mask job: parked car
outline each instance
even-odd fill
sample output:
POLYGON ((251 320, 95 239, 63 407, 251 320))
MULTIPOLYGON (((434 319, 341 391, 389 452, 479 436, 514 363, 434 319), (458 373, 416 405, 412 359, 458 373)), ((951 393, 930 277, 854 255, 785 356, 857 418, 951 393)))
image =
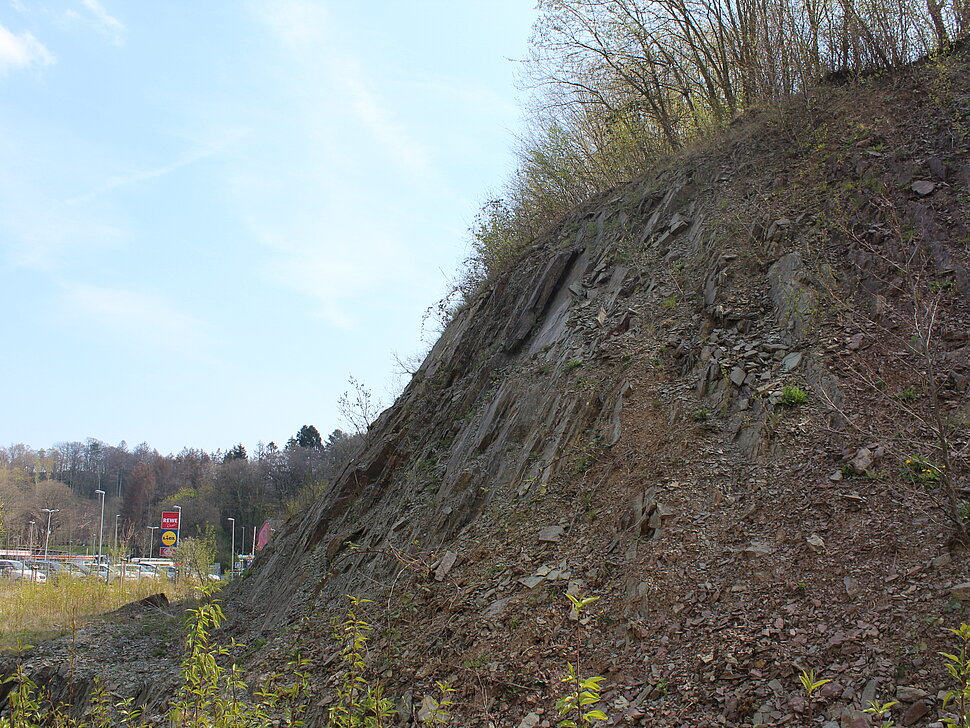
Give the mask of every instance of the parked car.
POLYGON ((113 581, 120 578, 120 573, 117 568, 112 567, 102 564, 93 564, 89 570, 89 575, 100 579, 103 581, 113 581))
POLYGON ((79 578, 83 578, 89 575, 90 573, 89 569, 85 566, 69 562, 61 564, 60 575, 65 576, 69 576, 79 578))
POLYGON ((163 573, 156 565, 143 564, 139 564, 139 576, 142 578, 148 578, 158 580, 162 578, 163 573))
POLYGON ((137 564, 125 564, 120 567, 121 576, 126 579, 143 579, 148 578, 157 579, 158 575, 156 571, 150 567, 137 564))
POLYGON ((0 577, 6 578, 12 580, 20 580, 33 581, 37 583, 46 583, 46 576, 43 571, 31 569, 21 561, 4 559, 0 561, 0 577))
POLYGON ((60 562, 50 560, 34 559, 25 563, 31 570, 38 570, 46 575, 48 579, 56 579, 65 573, 65 565, 60 562))

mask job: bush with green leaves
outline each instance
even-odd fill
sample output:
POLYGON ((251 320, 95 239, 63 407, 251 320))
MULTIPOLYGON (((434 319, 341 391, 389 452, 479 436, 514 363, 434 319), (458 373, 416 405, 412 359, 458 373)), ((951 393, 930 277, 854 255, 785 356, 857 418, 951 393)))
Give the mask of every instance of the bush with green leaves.
POLYGON ((359 616, 359 608, 371 600, 348 595, 349 605, 344 620, 337 625, 335 636, 341 646, 341 657, 345 667, 344 677, 337 691, 337 702, 329 711, 329 723, 334 728, 381 728, 387 724, 394 711, 394 703, 385 697, 380 683, 370 684, 364 675, 366 667, 365 655, 368 636, 371 630, 370 625, 359 616))
MULTIPOLYGON (((592 725, 594 721, 606 720, 608 716, 597 706, 601 701, 602 684, 605 678, 598 676, 582 677, 579 672, 581 653, 579 646, 576 647, 575 664, 568 661, 566 673, 562 678, 562 682, 568 684, 568 691, 556 702, 556 709, 561 719, 557 724, 560 728, 582 728, 592 725)), ((572 606, 571 618, 581 621, 586 607, 600 597, 577 597, 567 593, 566 595, 572 606)))
POLYGON ((970 625, 963 623, 958 627, 946 630, 957 637, 959 649, 956 653, 941 652, 946 670, 955 683, 954 687, 946 693, 943 703, 943 709, 951 708, 956 711, 954 716, 946 718, 943 722, 952 728, 970 728, 970 625))

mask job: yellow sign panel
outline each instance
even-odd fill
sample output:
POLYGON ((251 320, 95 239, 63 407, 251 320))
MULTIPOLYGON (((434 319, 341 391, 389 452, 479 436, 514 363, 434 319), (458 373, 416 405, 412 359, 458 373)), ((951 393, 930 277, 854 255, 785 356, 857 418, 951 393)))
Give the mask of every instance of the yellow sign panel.
POLYGON ((162 532, 161 538, 161 542, 166 546, 172 546, 176 544, 177 540, 177 532, 172 530, 167 530, 162 532))

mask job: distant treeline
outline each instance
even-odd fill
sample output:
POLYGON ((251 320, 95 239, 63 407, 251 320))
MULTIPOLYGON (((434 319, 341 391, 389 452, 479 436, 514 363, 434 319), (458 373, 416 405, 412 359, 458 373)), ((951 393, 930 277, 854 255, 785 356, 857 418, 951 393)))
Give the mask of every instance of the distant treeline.
POLYGON ((116 525, 120 543, 141 551, 148 542, 147 526, 157 526, 160 512, 181 505, 183 537, 201 534, 211 525, 228 540, 228 517, 234 518, 236 526, 250 530, 268 519, 287 516, 319 492, 357 448, 361 437, 336 430, 324 441, 315 427, 306 424, 281 448, 274 443, 260 444, 252 455, 241 445, 212 453, 186 447, 176 455, 162 455, 144 442, 131 450, 124 441, 115 447, 92 438, 84 442, 63 442, 39 451, 20 444, 0 449, 0 525, 5 545, 40 543, 48 524, 44 508, 59 510, 52 517, 52 544, 86 544, 96 537, 101 518, 99 489, 105 491, 105 543, 113 544, 116 525))

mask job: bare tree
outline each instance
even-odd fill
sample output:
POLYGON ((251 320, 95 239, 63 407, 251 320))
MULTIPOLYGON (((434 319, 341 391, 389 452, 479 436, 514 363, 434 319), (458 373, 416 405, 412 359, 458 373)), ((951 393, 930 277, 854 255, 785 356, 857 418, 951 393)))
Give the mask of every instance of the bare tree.
POLYGON ((349 376, 348 381, 351 387, 351 391, 345 391, 338 400, 338 410, 341 417, 353 430, 356 434, 361 435, 365 434, 369 426, 383 409, 380 401, 374 398, 370 390, 352 376, 349 376))

